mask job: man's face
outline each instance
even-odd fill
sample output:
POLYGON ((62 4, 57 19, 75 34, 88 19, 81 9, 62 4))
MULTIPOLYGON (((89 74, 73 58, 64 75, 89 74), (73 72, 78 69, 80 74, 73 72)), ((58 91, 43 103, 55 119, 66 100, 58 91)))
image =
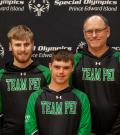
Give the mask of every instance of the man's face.
POLYGON ((88 48, 93 49, 97 49, 101 50, 99 49, 106 47, 107 38, 110 36, 110 29, 109 27, 105 25, 104 21, 98 16, 94 16, 90 18, 85 22, 84 27, 83 34, 84 32, 84 37, 88 45, 88 48))
POLYGON ((21 64, 23 63, 24 64, 30 63, 29 62, 31 59, 33 47, 33 44, 30 39, 26 40, 21 41, 23 40, 18 40, 12 39, 10 43, 9 44, 9 50, 12 51, 14 59, 14 62, 21 64))
POLYGON ((70 60, 67 62, 62 61, 58 61, 54 60, 53 62, 49 64, 49 67, 51 71, 51 75, 52 81, 56 84, 66 84, 64 85, 68 84, 69 78, 72 72, 73 68, 73 66, 71 60, 70 60))

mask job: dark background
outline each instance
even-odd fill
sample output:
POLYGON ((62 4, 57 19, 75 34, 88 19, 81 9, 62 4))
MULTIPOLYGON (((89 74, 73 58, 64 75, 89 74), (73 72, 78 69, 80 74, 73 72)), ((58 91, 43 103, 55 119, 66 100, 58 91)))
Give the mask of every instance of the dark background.
POLYGON ((82 28, 83 20, 88 16, 92 14, 102 14, 108 18, 111 28, 111 35, 108 41, 108 42, 110 46, 116 48, 114 49, 120 50, 120 33, 119 35, 120 29, 120 4, 119 0, 110 0, 108 1, 113 1, 117 3, 118 4, 103 4, 105 5, 99 4, 92 5, 91 6, 90 1, 96 2, 94 1, 102 1, 107 3, 108 0, 88 0, 89 2, 88 4, 84 4, 85 0, 16 0, 18 2, 23 2, 23 4, 15 4, 15 0, 4 0, 5 1, 13 3, 14 4, 3 3, 1 5, 2 0, 0 0, 0 38, 0 42, 2 47, 0 47, 1 51, 0 52, 1 54, 3 52, 2 50, 4 49, 4 58, 2 54, 1 55, 1 63, 7 62, 12 59, 12 58, 8 49, 7 32, 8 34, 9 29, 16 25, 20 24, 24 24, 31 28, 35 35, 35 43, 36 47, 33 53, 33 59, 38 59, 42 65, 48 65, 48 61, 51 55, 51 52, 58 49, 59 48, 64 48, 66 47, 71 50, 75 53, 79 47, 86 44, 84 40, 82 32, 82 28), (29 4, 33 5, 38 6, 36 5, 44 6, 43 12, 41 12, 41 16, 38 16, 36 11, 35 13, 32 9, 31 13, 29 9, 29 4), (102 10, 101 11, 97 10, 97 11, 91 9, 90 11, 85 11, 85 6, 91 7, 102 8, 102 10), (71 7, 78 8, 83 7, 83 11, 70 11, 69 8, 71 7), (55 5, 55 2, 64 3, 63 5, 55 5), (47 12, 46 6, 46 2, 49 6, 49 10, 47 12), (11 9, 9 8, 14 8, 13 10, 2 9, 2 8, 6 8, 4 7, 11 9), (15 11, 15 7, 20 9, 20 7, 23 11, 16 10, 15 11), (80 4, 76 4, 74 3, 78 1, 82 3, 80 4), (106 11, 103 9, 106 8, 110 10, 106 11))

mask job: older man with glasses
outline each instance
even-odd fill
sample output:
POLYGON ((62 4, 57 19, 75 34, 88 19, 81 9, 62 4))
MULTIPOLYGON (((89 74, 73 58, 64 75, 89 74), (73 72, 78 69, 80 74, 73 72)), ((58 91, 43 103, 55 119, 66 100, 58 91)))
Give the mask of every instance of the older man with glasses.
POLYGON ((84 37, 87 43, 87 47, 83 49, 80 49, 78 53, 74 55, 75 66, 73 76, 73 85, 77 88, 82 89, 88 96, 91 104, 92 118, 92 135, 120 135, 120 52, 118 52, 110 48, 107 43, 107 39, 109 38, 110 34, 110 27, 108 21, 104 16, 100 15, 96 14, 98 15, 93 15, 89 17, 84 21, 83 28, 84 37))

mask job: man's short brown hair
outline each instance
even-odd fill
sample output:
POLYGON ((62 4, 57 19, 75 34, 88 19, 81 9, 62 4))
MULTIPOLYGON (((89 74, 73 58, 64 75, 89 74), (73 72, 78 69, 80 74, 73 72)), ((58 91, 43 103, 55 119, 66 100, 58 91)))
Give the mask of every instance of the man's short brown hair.
POLYGON ((62 61, 67 62, 70 60, 72 63, 73 66, 73 53, 67 49, 60 49, 56 51, 53 51, 51 59, 50 63, 51 61, 51 64, 54 60, 58 61, 62 61))
POLYGON ((32 43, 34 39, 34 35, 30 28, 26 27, 28 26, 22 25, 16 25, 18 26, 13 26, 15 27, 11 28, 7 35, 9 41, 10 43, 12 39, 19 40, 26 40, 30 39, 30 40, 32 43))

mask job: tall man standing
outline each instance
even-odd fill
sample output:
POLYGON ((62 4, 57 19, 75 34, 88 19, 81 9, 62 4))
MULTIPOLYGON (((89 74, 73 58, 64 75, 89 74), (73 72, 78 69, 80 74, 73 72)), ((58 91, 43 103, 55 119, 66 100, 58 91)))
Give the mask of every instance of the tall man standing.
POLYGON ((109 38, 110 34, 110 27, 108 23, 108 21, 104 16, 100 15, 92 15, 85 20, 83 25, 83 29, 84 37, 87 43, 87 47, 83 49, 80 50, 75 56, 75 70, 73 76, 73 82, 74 86, 83 90, 88 96, 90 100, 92 113, 92 132, 97 135, 120 135, 120 52, 118 52, 110 48, 107 43, 107 39, 109 38))
POLYGON ((27 26, 23 25, 19 25, 14 27, 8 32, 9 48, 9 50, 12 51, 13 57, 13 61, 9 62, 11 63, 6 64, 5 68, 4 68, 0 70, 0 92, 1 96, 0 103, 2 107, 0 109, 0 113, 3 113, 4 117, 3 126, 2 130, 0 132, 3 135, 24 135, 24 118, 25 110, 28 98, 32 92, 38 90, 44 85, 48 82, 50 76, 48 76, 49 71, 48 68, 38 64, 32 60, 32 54, 34 43, 34 37, 33 33, 27 26))

